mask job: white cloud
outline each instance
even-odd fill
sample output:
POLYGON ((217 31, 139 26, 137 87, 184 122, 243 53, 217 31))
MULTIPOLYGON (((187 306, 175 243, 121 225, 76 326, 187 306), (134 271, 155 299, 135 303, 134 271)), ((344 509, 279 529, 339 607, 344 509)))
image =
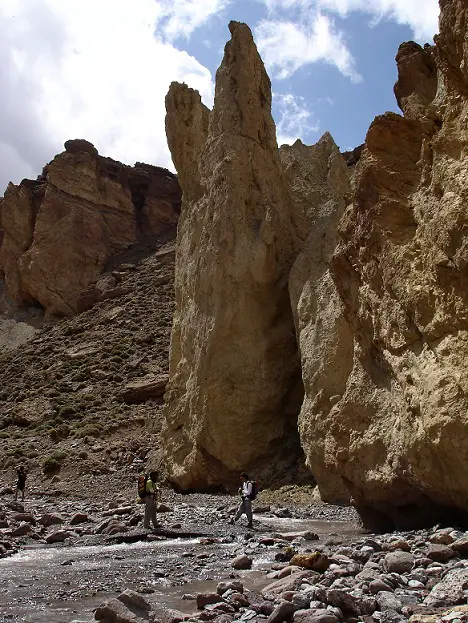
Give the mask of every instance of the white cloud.
POLYGON ((343 16, 352 11, 361 11, 369 14, 378 21, 385 19, 391 19, 400 24, 407 25, 411 28, 416 39, 423 42, 431 40, 434 34, 438 32, 438 25, 439 7, 438 0, 318 0, 320 6, 335 12, 343 16))
POLYGON ((281 94, 273 93, 273 106, 278 109, 277 122, 277 140, 279 145, 286 144, 293 144, 299 137, 304 142, 305 136, 312 132, 318 132, 320 124, 312 119, 313 115, 308 109, 304 98, 291 93, 281 94))
POLYGON ((164 97, 172 80, 184 82, 199 90, 208 106, 212 102, 213 86, 210 72, 188 53, 177 49, 159 34, 171 35, 177 19, 181 20, 181 32, 186 35, 201 24, 203 6, 212 12, 223 3, 215 0, 195 2, 179 1, 171 5, 153 0, 31 0, 1 0, 0 7, 0 160, 0 195, 9 180, 17 182, 32 171, 39 173, 43 165, 62 149, 63 142, 68 139, 82 137, 94 142, 101 154, 131 163, 136 160, 171 166, 164 128, 164 97))
POLYGON ((256 38, 258 47, 267 67, 274 72, 276 78, 283 79, 289 77, 299 69, 308 64, 320 61, 335 65, 342 74, 348 77, 354 82, 358 82, 362 79, 355 68, 354 60, 347 47, 342 33, 336 30, 331 19, 323 14, 319 13, 311 13, 303 18, 302 23, 278 20, 266 20, 261 22, 256 30, 256 38))
POLYGON ((412 30, 415 39, 421 42, 432 40, 433 35, 438 32, 439 0, 261 0, 271 12, 286 11, 293 9, 308 11, 319 9, 333 12, 343 17, 353 11, 361 11, 372 17, 374 23, 384 19, 391 19, 400 24, 409 26, 412 30))
POLYGON ((204 23, 212 16, 218 14, 230 4, 232 0, 159 0, 159 4, 161 11, 161 23, 164 34, 169 40, 182 36, 187 37, 198 27, 204 23))

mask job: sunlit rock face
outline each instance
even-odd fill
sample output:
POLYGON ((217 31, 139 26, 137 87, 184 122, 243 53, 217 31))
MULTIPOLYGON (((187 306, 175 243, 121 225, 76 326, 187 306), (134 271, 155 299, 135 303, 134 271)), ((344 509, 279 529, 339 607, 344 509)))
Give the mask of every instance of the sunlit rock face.
POLYGON ((181 489, 214 488, 233 481, 234 473, 242 469, 254 470, 266 481, 294 466, 301 453, 297 428, 297 419, 303 395, 293 316, 289 302, 288 275, 296 255, 298 246, 288 194, 283 183, 275 127, 271 114, 271 86, 249 29, 245 24, 230 23, 232 39, 227 43, 223 60, 216 77, 215 103, 211 113, 203 106, 197 93, 182 85, 172 85, 167 98, 167 135, 183 191, 183 207, 179 226, 176 271, 176 307, 172 336, 170 373, 163 435, 166 463, 171 481, 181 489))
POLYGON ((351 348, 344 349, 340 367, 348 377, 328 390, 322 385, 323 395, 329 399, 329 413, 308 423, 316 436, 308 459, 321 487, 327 488, 326 472, 342 478, 365 520, 374 526, 412 525, 463 516, 468 509, 467 482, 468 403, 467 398, 468 324, 467 229, 468 181, 467 132, 468 126, 467 25, 468 9, 465 1, 447 0, 441 3, 440 32, 434 47, 403 43, 397 55, 399 77, 394 89, 404 117, 389 112, 372 122, 356 173, 356 190, 340 224, 340 243, 332 261, 332 274, 348 326, 342 344, 349 343, 347 336, 352 335, 351 348))

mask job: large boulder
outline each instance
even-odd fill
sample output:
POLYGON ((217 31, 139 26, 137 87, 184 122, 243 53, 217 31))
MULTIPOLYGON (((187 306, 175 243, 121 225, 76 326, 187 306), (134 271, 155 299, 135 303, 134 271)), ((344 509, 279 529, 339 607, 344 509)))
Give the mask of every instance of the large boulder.
POLYGON ((97 280, 111 256, 137 242, 154 238, 177 224, 180 202, 180 190, 175 176, 167 170, 139 163, 131 167, 100 156, 93 145, 83 140, 66 141, 66 151, 58 155, 45 167, 42 175, 35 181, 23 180, 19 186, 10 183, 0 204, 0 218, 3 238, 0 242, 0 275, 4 275, 8 296, 19 306, 39 303, 49 314, 68 315, 76 314, 78 297, 91 283, 97 280))
POLYGON ((271 86, 249 29, 245 24, 230 22, 232 39, 227 43, 223 61, 217 73, 214 109, 210 115, 197 94, 183 85, 172 84, 166 102, 168 139, 183 191, 182 215, 179 226, 176 277, 176 306, 171 342, 170 379, 167 389, 163 434, 166 463, 172 483, 181 490, 219 487, 227 482, 241 469, 254 470, 264 482, 295 464, 301 454, 297 429, 297 418, 303 395, 293 318, 289 302, 287 278, 296 255, 298 242, 291 213, 290 201, 282 177, 274 124, 271 113, 271 86))

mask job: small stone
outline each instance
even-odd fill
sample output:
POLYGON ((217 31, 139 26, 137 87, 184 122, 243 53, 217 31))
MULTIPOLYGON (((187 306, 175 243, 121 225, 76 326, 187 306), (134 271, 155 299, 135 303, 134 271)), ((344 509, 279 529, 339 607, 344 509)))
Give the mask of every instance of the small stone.
POLYGON ((389 572, 402 573, 410 572, 413 567, 414 563, 414 558, 412 554, 408 552, 402 551, 389 552, 385 557, 384 562, 385 569, 389 572))
POLYGON ((268 623, 281 623, 285 621, 291 621, 293 617, 294 611, 295 609, 292 603, 288 601, 283 601, 273 611, 268 618, 268 623))
POLYGON ((427 553, 427 557, 433 561, 442 562, 446 562, 455 556, 454 550, 446 545, 442 544, 437 544, 431 543, 428 549, 427 553))
POLYGON ((234 558, 231 564, 231 565, 234 569, 241 570, 246 570, 251 568, 252 566, 252 560, 249 556, 245 555, 241 555, 235 558, 234 558))

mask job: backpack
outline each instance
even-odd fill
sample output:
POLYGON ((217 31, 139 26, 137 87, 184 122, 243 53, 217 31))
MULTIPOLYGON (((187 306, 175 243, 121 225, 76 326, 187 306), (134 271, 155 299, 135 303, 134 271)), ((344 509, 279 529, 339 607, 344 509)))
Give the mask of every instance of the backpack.
POLYGON ((141 474, 138 478, 138 496, 142 499, 148 496, 148 493, 146 489, 146 485, 148 480, 148 475, 146 474, 141 474))
POLYGON ((255 500, 258 494, 258 482, 256 481, 249 481, 252 486, 252 492, 250 496, 249 497, 250 500, 255 500))

